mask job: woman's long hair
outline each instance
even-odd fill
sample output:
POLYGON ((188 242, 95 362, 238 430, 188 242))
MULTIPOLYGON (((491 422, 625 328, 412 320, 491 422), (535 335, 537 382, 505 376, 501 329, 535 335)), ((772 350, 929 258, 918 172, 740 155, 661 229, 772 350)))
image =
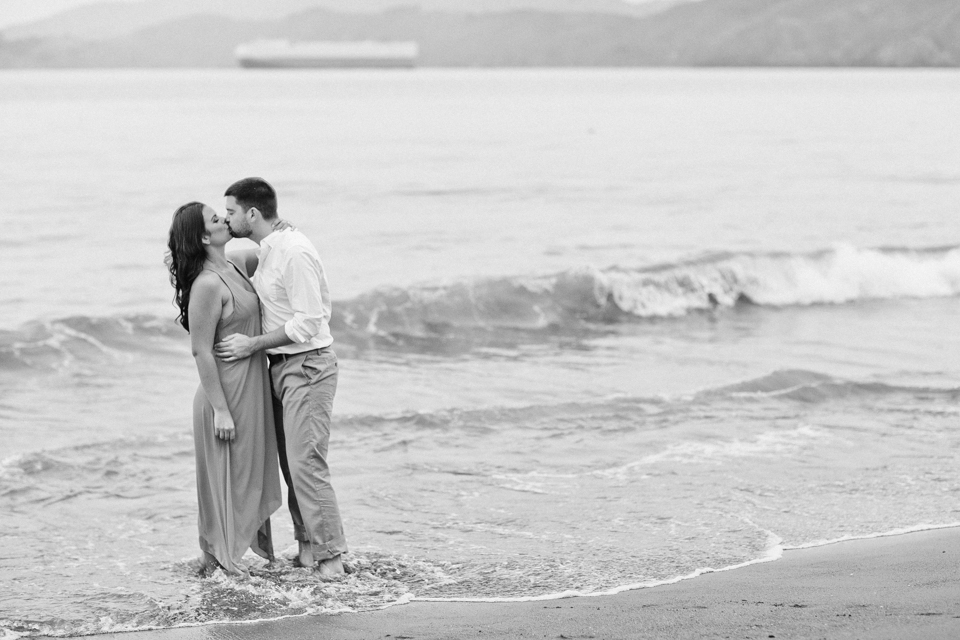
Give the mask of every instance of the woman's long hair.
POLYGON ((205 205, 198 202, 190 202, 178 208, 174 214, 169 233, 168 248, 166 263, 170 273, 170 281, 175 290, 174 302, 181 313, 177 319, 189 333, 188 309, 191 289, 194 281, 201 271, 207 254, 202 240, 206 230, 202 211, 205 205))

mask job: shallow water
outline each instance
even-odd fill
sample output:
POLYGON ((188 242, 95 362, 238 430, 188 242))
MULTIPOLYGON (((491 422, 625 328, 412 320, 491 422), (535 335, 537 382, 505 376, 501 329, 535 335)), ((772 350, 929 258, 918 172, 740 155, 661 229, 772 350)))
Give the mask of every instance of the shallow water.
POLYGON ((773 557, 781 548, 960 522, 957 419, 960 292, 960 230, 952 218, 960 195, 960 135, 947 115, 960 100, 960 75, 952 71, 804 71, 716 70, 418 71, 412 73, 8 72, 0 75, 0 142, 19 153, 0 158, 0 185, 21 195, 4 217, 0 348, 0 627, 6 635, 59 635, 376 608, 417 598, 502 599, 610 592, 773 557), (219 194, 234 178, 264 174, 280 191, 281 211, 318 243, 335 293, 333 329, 342 367, 330 457, 351 548, 349 578, 327 583, 292 565, 292 526, 283 509, 273 518, 281 562, 270 568, 252 557, 251 581, 195 576, 196 516, 190 405, 197 381, 186 335, 175 323, 162 257, 169 216, 180 202, 198 198, 220 207, 219 194), (236 88, 253 85, 253 109, 231 98, 236 88))

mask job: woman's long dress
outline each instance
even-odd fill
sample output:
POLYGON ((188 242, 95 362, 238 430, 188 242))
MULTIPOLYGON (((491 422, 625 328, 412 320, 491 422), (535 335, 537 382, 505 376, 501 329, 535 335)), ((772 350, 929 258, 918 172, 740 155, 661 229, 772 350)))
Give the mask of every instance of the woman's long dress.
MULTIPOLYGON (((233 362, 217 361, 220 380, 236 430, 235 441, 226 441, 215 437, 214 412, 202 387, 198 389, 193 406, 197 488, 199 508, 199 542, 202 550, 213 555, 227 573, 242 573, 245 567, 239 562, 248 548, 268 560, 274 559, 269 517, 282 503, 278 458, 270 389, 264 353, 258 352, 251 357, 233 362)), ((219 321, 214 342, 235 333, 253 336, 261 334, 261 315, 258 297, 246 276, 233 267, 240 278, 234 279, 215 271, 233 295, 234 308, 232 313, 219 321), (238 284, 241 277, 246 286, 238 284)))

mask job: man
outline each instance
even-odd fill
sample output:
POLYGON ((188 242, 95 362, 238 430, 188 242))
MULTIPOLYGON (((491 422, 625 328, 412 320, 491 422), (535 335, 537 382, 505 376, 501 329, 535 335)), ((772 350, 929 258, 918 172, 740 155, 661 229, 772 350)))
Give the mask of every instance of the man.
POLYGON ((327 462, 327 454, 333 403, 337 385, 338 365, 329 328, 331 305, 328 286, 322 263, 314 246, 301 232, 292 229, 274 230, 273 226, 277 221, 277 200, 275 190, 262 178, 246 178, 231 185, 225 193, 228 226, 235 237, 248 237, 260 245, 259 260, 255 251, 246 252, 243 258, 261 302, 263 334, 255 338, 233 333, 214 346, 217 356, 228 362, 248 357, 264 349, 267 354, 273 392, 274 412, 281 471, 288 488, 288 504, 299 544, 299 562, 306 567, 317 566, 322 576, 344 573, 340 555, 348 550, 327 462))

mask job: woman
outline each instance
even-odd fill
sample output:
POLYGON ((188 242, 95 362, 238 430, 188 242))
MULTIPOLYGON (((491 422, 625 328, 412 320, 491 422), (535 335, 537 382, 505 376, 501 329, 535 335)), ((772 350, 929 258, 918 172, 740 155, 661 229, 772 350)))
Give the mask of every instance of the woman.
POLYGON ((273 552, 269 516, 281 506, 281 489, 270 392, 265 360, 261 354, 227 364, 213 356, 213 346, 220 338, 238 332, 252 337, 262 331, 258 296, 244 273, 226 258, 225 246, 231 237, 226 221, 208 206, 193 201, 176 210, 169 234, 169 268, 181 325, 190 333, 192 348, 201 382, 194 400, 193 413, 202 572, 221 567, 230 574, 247 574, 241 559, 248 548, 272 562, 273 552))

